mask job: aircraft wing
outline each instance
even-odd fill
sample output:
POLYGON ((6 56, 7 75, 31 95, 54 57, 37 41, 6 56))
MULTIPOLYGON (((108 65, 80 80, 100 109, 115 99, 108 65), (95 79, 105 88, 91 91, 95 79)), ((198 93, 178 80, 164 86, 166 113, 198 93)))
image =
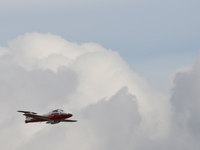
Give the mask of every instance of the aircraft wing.
POLYGON ((64 119, 59 121, 63 122, 77 122, 77 120, 66 120, 65 121, 64 119))
POLYGON ((26 113, 23 115, 37 119, 43 120, 46 121, 50 120, 50 118, 44 116, 33 114, 26 113))

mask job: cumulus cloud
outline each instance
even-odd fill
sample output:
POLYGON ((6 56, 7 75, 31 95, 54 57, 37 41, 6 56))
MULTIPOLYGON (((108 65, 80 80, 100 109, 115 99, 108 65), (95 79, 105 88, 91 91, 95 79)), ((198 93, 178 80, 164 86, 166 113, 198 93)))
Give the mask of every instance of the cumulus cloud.
POLYGON ((198 85, 198 60, 191 71, 186 71, 177 72, 174 77, 174 85, 171 97, 148 85, 144 78, 133 72, 124 61, 117 52, 103 48, 101 45, 94 43, 87 43, 79 44, 67 41, 59 36, 48 33, 47 34, 35 33, 27 33, 8 42, 8 47, 0 47, 0 106, 1 116, 0 129, 1 133, 0 137, 1 147, 4 149, 53 149, 57 148, 62 149, 103 149, 163 149, 181 149, 185 146, 182 142, 187 141, 191 141, 188 146, 195 145, 194 149, 200 148, 196 141, 199 137, 198 126, 199 121, 198 112, 198 85), (63 123, 52 126, 43 123, 29 124, 25 125, 23 121, 24 117, 16 113, 17 109, 29 110, 44 113, 56 108, 61 108, 67 111, 74 113, 74 118, 78 119, 78 123, 68 124, 63 123), (180 136, 178 144, 174 141, 180 136))

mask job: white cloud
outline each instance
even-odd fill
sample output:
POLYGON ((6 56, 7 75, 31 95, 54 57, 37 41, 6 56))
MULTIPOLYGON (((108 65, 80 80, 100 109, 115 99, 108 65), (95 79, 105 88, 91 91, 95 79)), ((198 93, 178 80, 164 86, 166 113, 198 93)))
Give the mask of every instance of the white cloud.
POLYGON ((198 149, 199 145, 195 141, 199 136, 197 125, 199 123, 198 114, 198 101, 199 95, 197 90, 199 85, 198 80, 199 73, 198 60, 192 71, 177 73, 174 77, 174 87, 170 103, 169 96, 149 86, 145 80, 137 74, 132 71, 116 51, 108 50, 97 44, 93 43, 79 44, 67 41, 59 36, 48 33, 47 34, 35 33, 27 33, 8 42, 8 47, 0 47, 0 107, 0 111, 2 115, 0 125, 0 144, 3 149, 53 149, 57 148, 62 149, 100 149, 169 149, 181 149, 185 145, 184 141, 191 141, 188 145, 195 145, 193 149, 198 149), (79 122, 72 124, 66 124, 62 123, 54 126, 43 124, 32 124, 24 125, 22 116, 15 111, 22 109, 44 113, 56 108, 61 108, 67 111, 71 111, 79 122), (174 140, 181 136, 178 141, 177 145, 174 140), (179 124, 183 127, 179 129, 179 124))
POLYGON ((35 69, 38 68, 50 69, 55 71, 57 70, 59 66, 67 66, 71 63, 80 55, 81 55, 86 52, 91 52, 94 50, 99 50, 95 48, 95 44, 91 43, 88 49, 87 43, 82 46, 78 45, 78 44, 66 41, 59 36, 53 35, 49 33, 50 34, 29 33, 28 33, 23 36, 20 36, 15 39, 8 42, 9 48, 13 55, 14 61, 19 65, 29 70, 35 69), (93 49, 90 49, 90 47, 94 47, 93 49))

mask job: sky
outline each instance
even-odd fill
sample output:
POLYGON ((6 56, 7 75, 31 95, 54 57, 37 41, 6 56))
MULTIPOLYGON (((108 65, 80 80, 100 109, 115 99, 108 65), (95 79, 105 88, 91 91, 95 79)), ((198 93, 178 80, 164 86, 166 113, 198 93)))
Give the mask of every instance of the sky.
POLYGON ((188 149, 199 150, 200 146, 199 142, 200 134, 199 129, 200 119, 199 115, 200 95, 198 90, 200 86, 200 64, 199 49, 200 29, 199 10, 200 2, 196 0, 189 1, 185 0, 165 0, 161 1, 153 0, 110 0, 106 1, 78 0, 39 0, 31 0, 27 1, 21 0, 10 0, 4 1, 0 0, 0 105, 1 118, 0 125, 0 144, 3 149, 13 150, 38 149, 61 149, 106 150, 110 149, 141 150, 153 149, 158 150, 179 150, 188 149), (44 114, 58 108, 73 113, 72 119, 78 119, 77 123, 63 123, 52 125, 41 123, 24 124, 24 115, 17 113, 17 110, 28 110, 44 114))

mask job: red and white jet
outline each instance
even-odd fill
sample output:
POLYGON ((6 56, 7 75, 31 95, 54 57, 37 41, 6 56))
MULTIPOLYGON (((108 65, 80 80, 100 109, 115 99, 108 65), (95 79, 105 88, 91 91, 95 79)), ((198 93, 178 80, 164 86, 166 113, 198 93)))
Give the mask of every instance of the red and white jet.
POLYGON ((26 116, 26 118, 25 123, 36 122, 42 122, 46 121, 47 124, 56 124, 62 122, 75 122, 78 120, 72 120, 66 119, 72 117, 73 115, 69 113, 65 113, 64 111, 60 109, 56 109, 49 113, 44 115, 37 115, 37 113, 28 111, 23 111, 19 110, 18 112, 21 112, 25 114, 22 114, 26 116))

